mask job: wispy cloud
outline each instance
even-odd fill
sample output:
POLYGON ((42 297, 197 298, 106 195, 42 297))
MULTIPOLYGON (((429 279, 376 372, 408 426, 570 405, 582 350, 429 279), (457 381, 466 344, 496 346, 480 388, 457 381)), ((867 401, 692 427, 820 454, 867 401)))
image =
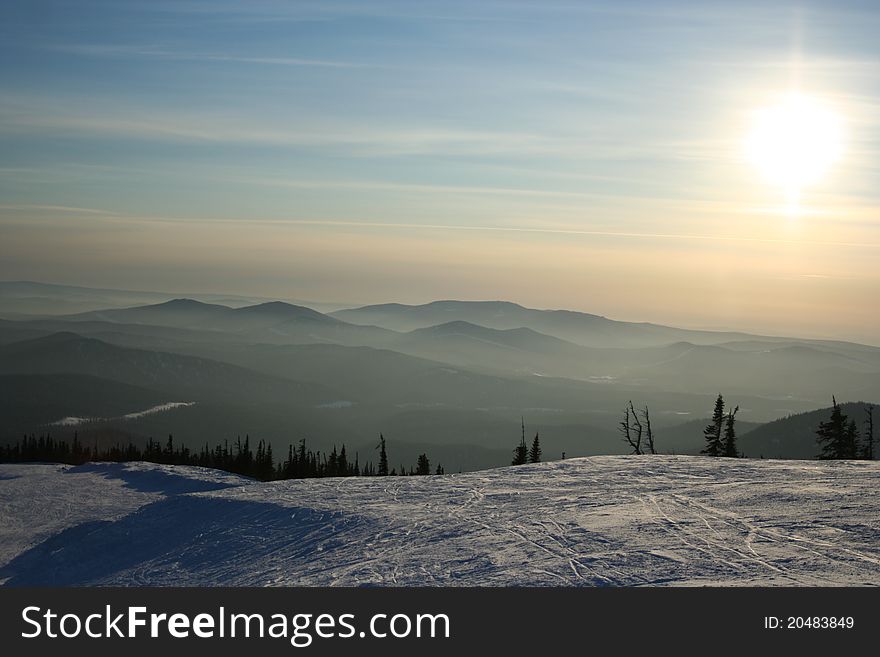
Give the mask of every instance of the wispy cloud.
POLYGON ((880 243, 792 239, 780 239, 731 235, 635 232, 598 230, 561 229, 531 227, 430 224, 411 224, 376 222, 330 221, 288 220, 276 220, 268 223, 299 225, 381 228, 389 228, 405 230, 439 230, 544 234, 548 235, 625 238, 647 240, 703 241, 715 242, 777 244, 812 246, 830 246, 866 249, 880 249, 880 243))
POLYGON ((231 183, 285 188, 297 190, 349 190, 363 192, 379 192, 399 195, 408 194, 455 197, 487 196, 521 202, 525 199, 550 200, 560 199, 581 203, 577 205, 561 206, 542 206, 548 210, 564 208, 583 211, 585 207, 597 208, 596 201, 626 201, 630 207, 639 207, 646 211, 656 212, 673 207, 680 213, 724 214, 737 213, 777 213, 781 210, 761 209, 755 210, 746 206, 733 205, 728 200, 700 198, 697 194, 693 193, 686 197, 667 195, 663 196, 642 194, 627 186, 616 193, 607 189, 599 191, 556 189, 545 186, 526 187, 470 185, 458 185, 370 180, 316 180, 273 178, 243 178, 229 177, 224 181, 231 183))
MULTIPOLYGON (((365 220, 303 219, 287 218, 271 219, 251 218, 245 221, 235 218, 184 216, 136 215, 97 209, 79 208, 69 208, 61 206, 20 205, 16 206, 0 206, 0 210, 12 209, 51 212, 78 212, 96 215, 95 220, 102 221, 149 224, 218 225, 300 226, 319 228, 372 229, 400 231, 438 231, 528 234, 559 236, 604 237, 651 241, 662 240, 686 242, 704 242, 831 247, 840 247, 871 250, 880 249, 880 243, 864 241, 856 242, 852 241, 762 237, 756 236, 700 233, 635 231, 496 225, 386 222, 365 220)), ((51 221, 51 214, 43 216, 51 221)))
POLYGON ((1 204, 0 210, 7 210, 31 212, 55 212, 76 214, 81 215, 118 216, 117 213, 107 210, 98 209, 56 205, 22 204, 1 204))
POLYGON ((285 118, 260 116, 245 108, 170 111, 166 108, 118 104, 111 99, 96 97, 45 96, 37 97, 6 93, 0 101, 0 134, 59 135, 67 137, 97 137, 261 145, 269 147, 338 149, 351 156, 396 156, 419 155, 456 156, 503 156, 520 159, 531 156, 603 160, 625 160, 648 159, 706 162, 730 159, 732 148, 729 140, 654 138, 623 140, 621 134, 627 126, 609 122, 605 125, 577 126, 567 125, 547 126, 531 132, 511 130, 450 126, 448 121, 433 121, 428 117, 412 117, 409 124, 384 125, 361 120, 293 113, 285 118))
POLYGON ((378 126, 310 116, 295 116, 284 119, 269 119, 240 110, 169 111, 165 109, 114 104, 112 99, 44 96, 23 96, 7 92, 0 101, 0 133, 13 134, 18 133, 99 136, 138 139, 151 139, 260 144, 266 146, 345 147, 369 154, 472 153, 557 152, 564 140, 538 134, 419 125, 411 126, 378 126))
POLYGON ((49 47, 51 49, 76 55, 117 59, 121 57, 156 59, 174 61, 209 62, 222 63, 238 63, 278 66, 339 68, 360 68, 375 67, 375 65, 364 62, 359 62, 278 56, 253 56, 223 53, 196 52, 177 50, 161 46, 120 44, 60 44, 49 47))

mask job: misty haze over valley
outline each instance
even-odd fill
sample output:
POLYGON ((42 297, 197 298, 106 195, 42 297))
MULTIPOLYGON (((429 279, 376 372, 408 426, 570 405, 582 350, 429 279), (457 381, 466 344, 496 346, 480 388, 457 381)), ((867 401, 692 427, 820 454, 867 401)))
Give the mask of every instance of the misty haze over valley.
MULTIPOLYGON (((387 438, 393 465, 413 463, 421 452, 453 473, 508 464, 523 421, 530 436, 540 434, 545 459, 629 452, 616 427, 627 401, 650 407, 659 453, 696 454, 704 447, 703 429, 718 393, 740 408, 737 418, 740 449, 746 457, 813 458, 817 453, 814 430, 827 413, 816 413, 807 421, 787 417, 829 407, 832 395, 845 403, 880 399, 880 348, 846 342, 680 329, 648 323, 628 323, 580 312, 536 310, 501 301, 439 301, 422 305, 387 304, 323 312, 297 304, 216 295, 193 299, 166 295, 10 282, 0 284, 0 385, 2 392, 3 441, 13 442, 25 434, 46 434, 104 446, 168 437, 194 449, 246 436, 272 444, 278 455, 304 438, 317 451, 343 446, 363 460, 374 459, 378 434, 387 438)), ((849 416, 862 418, 861 408, 848 404, 849 416)))

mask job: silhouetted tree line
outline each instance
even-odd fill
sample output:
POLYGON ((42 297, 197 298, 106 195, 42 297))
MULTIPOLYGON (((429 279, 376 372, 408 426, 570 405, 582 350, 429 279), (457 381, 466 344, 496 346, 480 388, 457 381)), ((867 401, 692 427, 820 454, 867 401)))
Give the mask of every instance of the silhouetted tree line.
MULTIPOLYGON (((198 451, 175 445, 171 434, 164 446, 151 438, 143 448, 131 443, 103 448, 82 444, 76 432, 71 442, 46 436, 25 436, 14 444, 0 446, 0 463, 49 462, 79 465, 88 462, 113 462, 142 461, 163 464, 200 466, 222 470, 265 481, 287 479, 362 476, 430 475, 432 470, 426 453, 420 454, 414 467, 389 468, 385 437, 380 433, 378 468, 370 461, 361 466, 358 453, 351 459, 344 444, 338 452, 335 444, 329 453, 307 449, 305 438, 295 446, 289 445, 286 459, 276 462, 271 443, 260 439, 254 451, 249 436, 238 438, 230 447, 229 440, 210 449, 207 443, 198 451)), ((821 422, 816 432, 821 451, 817 459, 874 459, 873 405, 865 407, 864 436, 855 422, 844 413, 833 396, 830 420, 821 422)), ((706 446, 700 453, 712 457, 744 457, 737 449, 735 423, 738 406, 726 413, 723 396, 718 394, 711 421, 703 430, 706 446)), ((636 410, 631 399, 624 408, 624 417, 617 427, 634 454, 657 453, 648 407, 636 410)), ((542 450, 537 432, 530 447, 526 442, 524 418, 521 418, 521 441, 514 450, 512 465, 542 462, 542 450)), ((443 465, 438 465, 433 474, 444 475, 443 465)))
POLYGON ((874 460, 874 442, 873 405, 867 405, 865 409, 864 429, 866 434, 862 437, 856 422, 843 413, 835 397, 832 397, 833 406, 829 420, 821 422, 816 432, 818 443, 820 447, 819 459, 859 459, 874 460))
MULTIPOLYGON (((415 467, 388 470, 387 457, 384 437, 380 435, 380 454, 378 471, 371 461, 361 466, 357 452, 352 461, 344 444, 338 452, 335 445, 329 453, 308 449, 304 438, 295 446, 289 445, 286 459, 276 462, 271 444, 261 439, 254 450, 249 437, 239 438, 230 446, 228 440, 210 449, 207 443, 197 452, 185 446, 175 446, 173 436, 169 436, 164 446, 151 438, 143 448, 129 442, 125 447, 118 444, 103 449, 83 444, 75 433, 71 442, 55 439, 50 436, 26 436, 16 443, 0 447, 0 463, 49 462, 79 465, 88 462, 113 462, 142 461, 162 464, 199 466, 217 469, 265 481, 285 479, 362 476, 431 475, 430 463, 426 454, 421 454, 415 467)), ((436 474, 444 474, 443 466, 437 465, 436 474)))

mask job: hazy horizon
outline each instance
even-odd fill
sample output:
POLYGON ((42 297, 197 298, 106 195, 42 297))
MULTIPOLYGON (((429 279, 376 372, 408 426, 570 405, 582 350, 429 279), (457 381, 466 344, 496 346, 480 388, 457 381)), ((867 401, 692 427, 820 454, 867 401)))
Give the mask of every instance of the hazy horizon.
POLYGON ((575 5, 548 3, 255 3, 93 2, 7 2, 0 11, 0 91, 0 279, 190 294, 205 293, 303 300, 349 306, 391 302, 418 304, 440 299, 507 300, 529 307, 577 310, 627 321, 880 343, 880 308, 872 300, 880 287, 877 167, 880 121, 875 37, 880 18, 865 2, 711 3, 594 2, 575 5), (813 170, 798 162, 799 148, 751 163, 744 150, 757 113, 793 93, 815 100, 840 123, 840 133, 813 170))
MULTIPOLYGON (((650 318, 613 316, 588 308, 549 307, 520 303, 514 299, 490 298, 464 298, 442 297, 426 299, 422 301, 404 302, 393 299, 365 302, 339 301, 315 299, 304 299, 288 296, 269 297, 257 294, 237 293, 221 290, 192 290, 188 289, 166 290, 115 288, 112 284, 91 286, 45 281, 0 280, 0 284, 31 284, 69 287, 90 290, 163 296, 168 300, 191 299, 211 304, 228 305, 234 301, 234 306, 253 305, 278 301, 311 308, 325 314, 343 310, 395 304, 414 307, 443 302, 491 303, 511 303, 531 310, 550 311, 569 311, 594 315, 617 321, 661 325, 690 330, 701 330, 717 332, 737 332, 770 337, 783 337, 812 340, 838 340, 880 347, 880 341, 872 342, 870 338, 799 333, 785 334, 781 332, 763 331, 753 326, 735 326, 663 323, 650 318)), ((104 304, 94 302, 86 305, 96 310, 157 305, 165 301, 144 300, 124 303, 104 304)), ((72 313, 52 311, 49 315, 59 314, 64 315, 72 313)), ((24 314, 44 314, 37 312, 24 314)))

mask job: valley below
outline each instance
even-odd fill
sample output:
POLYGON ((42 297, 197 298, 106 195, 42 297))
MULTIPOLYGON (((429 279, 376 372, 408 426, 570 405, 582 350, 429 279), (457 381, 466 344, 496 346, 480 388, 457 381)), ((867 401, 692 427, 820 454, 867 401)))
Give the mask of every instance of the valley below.
POLYGON ((324 311, 281 301, 200 299, 151 297, 147 306, 141 294, 40 284, 0 282, 0 442, 11 444, 26 435, 48 435, 101 448, 168 439, 197 450, 247 438, 272 444, 277 456, 302 440, 323 454, 342 446, 365 462, 375 459, 379 434, 387 438, 393 467, 410 467, 423 452, 448 472, 464 472, 507 465, 524 423, 529 439, 539 433, 546 459, 628 453, 617 427, 630 399, 638 408, 649 407, 660 453, 697 455, 704 446, 703 430, 719 392, 737 413, 737 431, 744 456, 805 459, 817 456, 814 430, 836 396, 852 419, 862 422, 867 404, 880 398, 880 348, 848 342, 684 329, 647 323, 623 322, 583 312, 532 309, 504 301, 439 301, 421 305, 388 304, 324 311), (71 294, 84 311, 67 315, 71 294))

